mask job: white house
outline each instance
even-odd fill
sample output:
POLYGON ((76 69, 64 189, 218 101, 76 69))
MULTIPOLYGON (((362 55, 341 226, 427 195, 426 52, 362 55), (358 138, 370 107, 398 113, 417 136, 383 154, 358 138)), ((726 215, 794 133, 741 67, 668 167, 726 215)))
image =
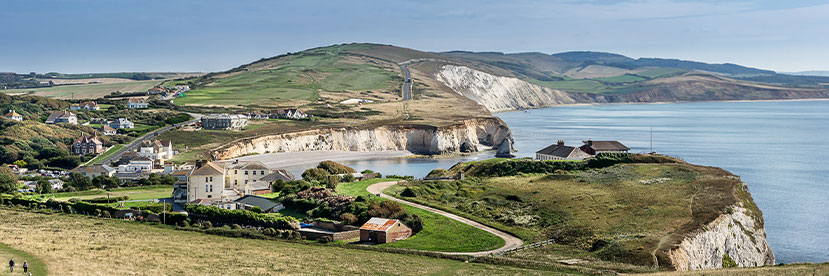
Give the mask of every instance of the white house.
POLYGON ((141 109, 148 108, 148 103, 142 98, 129 98, 127 101, 127 108, 134 109, 141 109))
POLYGON ((174 153, 172 146, 171 141, 167 141, 151 140, 153 141, 144 140, 137 153, 140 156, 146 157, 155 161, 160 161, 157 163, 163 164, 165 160, 173 159, 174 153))
POLYGON ((23 119, 22 115, 18 114, 15 110, 10 110, 3 116, 6 118, 10 120, 18 121, 22 121, 23 119))
POLYGON ((187 178, 187 194, 188 202, 191 202, 202 199, 214 199, 219 198, 223 201, 234 200, 242 196, 249 194, 260 194, 265 190, 269 191, 270 187, 269 182, 260 180, 273 172, 262 163, 257 161, 236 161, 230 162, 209 162, 197 167, 187 178))
POLYGON ((108 123, 108 124, 111 128, 118 129, 130 129, 134 128, 134 123, 130 121, 126 118, 119 118, 116 120, 108 123))
POLYGON ((45 122, 47 124, 68 123, 71 124, 78 124, 77 115, 68 111, 64 110, 65 111, 61 111, 50 114, 50 115, 45 122))
POLYGON ((118 166, 118 173, 133 173, 150 172, 153 168, 153 160, 145 157, 138 157, 133 159, 127 164, 123 164, 118 166))

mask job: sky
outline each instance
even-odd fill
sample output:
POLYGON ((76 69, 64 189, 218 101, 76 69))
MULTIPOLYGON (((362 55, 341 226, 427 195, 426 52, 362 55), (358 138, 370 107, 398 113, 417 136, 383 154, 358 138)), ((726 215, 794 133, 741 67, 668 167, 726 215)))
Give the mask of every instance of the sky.
POLYGON ((599 1, 595 0, 505 1, 439 1, 433 0, 411 1, 276 1, 248 0, 221 1, 207 0, 180 1, 170 0, 3 0, 0 6, 0 72, 55 72, 72 73, 137 71, 156 72, 208 72, 225 70, 262 58, 326 45, 355 42, 374 42, 428 51, 446 51, 450 50, 553 53, 585 50, 617 53, 636 58, 641 57, 675 58, 714 63, 732 63, 784 72, 829 69, 829 1, 773 0, 746 1, 670 0, 599 1))

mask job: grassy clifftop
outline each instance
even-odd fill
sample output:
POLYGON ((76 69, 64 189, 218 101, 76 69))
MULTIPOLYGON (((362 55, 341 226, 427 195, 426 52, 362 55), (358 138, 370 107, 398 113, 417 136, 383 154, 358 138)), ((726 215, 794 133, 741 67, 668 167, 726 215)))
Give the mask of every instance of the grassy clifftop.
POLYGON ((723 169, 693 165, 664 156, 632 155, 614 162, 600 161, 567 161, 491 160, 459 164, 448 171, 433 174, 453 175, 461 171, 466 172, 467 180, 444 182, 431 181, 411 182, 406 186, 394 187, 392 193, 402 198, 451 211, 514 234, 530 242, 554 239, 559 246, 520 253, 515 258, 559 260, 566 258, 582 258, 588 260, 588 266, 632 272, 648 272, 656 259, 662 262, 666 259, 663 251, 677 245, 687 236, 726 212, 728 207, 741 202, 762 226, 762 215, 739 179, 723 169))

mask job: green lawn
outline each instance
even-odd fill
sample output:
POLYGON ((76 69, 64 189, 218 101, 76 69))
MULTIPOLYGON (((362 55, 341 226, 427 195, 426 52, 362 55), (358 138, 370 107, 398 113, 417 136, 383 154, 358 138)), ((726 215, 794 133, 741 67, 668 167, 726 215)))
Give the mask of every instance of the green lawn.
POLYGON ((360 91, 365 90, 393 88, 400 84, 395 80, 397 73, 374 65, 365 63, 345 62, 342 57, 328 51, 318 50, 283 58, 268 66, 214 80, 207 84, 187 92, 185 97, 176 99, 175 103, 180 105, 195 104, 228 105, 247 105, 252 104, 265 105, 286 100, 298 100, 312 102, 318 98, 320 91, 338 92, 344 90, 360 91))
POLYGON ((28 263, 29 271, 34 275, 47 275, 47 267, 40 259, 26 252, 12 248, 4 244, 0 243, 0 261, 2 265, 0 271, 0 276, 13 275, 23 275, 23 265, 24 261, 28 263), (8 262, 12 258, 16 264, 14 273, 10 273, 8 267, 8 262))
POLYGON ((99 189, 73 193, 56 193, 55 198, 62 200, 67 200, 71 198, 84 199, 89 199, 108 196, 106 195, 108 194, 113 197, 128 195, 131 200, 143 200, 164 198, 168 198, 172 196, 172 186, 149 186, 145 187, 132 187, 115 189, 108 191, 99 189))
POLYGON ((124 145, 119 144, 114 146, 108 150, 104 153, 96 157, 89 162, 88 165, 95 165, 99 163, 105 159, 113 155, 120 150, 124 148, 124 145))
MULTIPOLYGON (((499 248, 505 244, 504 240, 487 232, 437 214, 406 205, 402 205, 407 211, 420 217, 423 221, 424 229, 409 239, 379 246, 422 250, 456 252, 469 252, 489 250, 499 248)), ((397 181, 397 179, 372 179, 356 182, 339 184, 336 189, 337 193, 353 196, 369 196, 373 200, 384 200, 371 195, 366 191, 366 187, 376 183, 388 181, 397 181)))

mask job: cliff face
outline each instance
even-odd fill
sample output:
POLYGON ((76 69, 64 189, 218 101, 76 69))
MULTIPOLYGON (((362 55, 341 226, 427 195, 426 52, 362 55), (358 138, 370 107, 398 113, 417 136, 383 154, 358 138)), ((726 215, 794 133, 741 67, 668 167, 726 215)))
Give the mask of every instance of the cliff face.
MULTIPOLYGON (((723 262, 726 255, 740 267, 750 267, 768 265, 775 264, 775 256, 766 241, 766 236, 761 217, 753 217, 741 202, 729 208, 728 212, 720 215, 714 220, 681 241, 679 245, 665 252, 670 262, 677 271, 684 271, 723 268, 723 262)), ((748 189, 744 185, 742 189, 748 189)))
POLYGON ((829 98, 829 89, 808 89, 780 87, 734 81, 710 75, 691 73, 676 77, 651 81, 644 84, 637 92, 600 94, 566 92, 532 84, 517 78, 498 76, 462 66, 444 65, 435 77, 454 91, 483 105, 492 112, 499 112, 512 110, 538 108, 564 104, 676 102, 685 101, 765 100, 802 99, 829 98))
POLYGON ((457 124, 444 127, 437 127, 418 125, 391 125, 370 129, 348 128, 331 128, 249 138, 234 142, 217 149, 211 152, 212 158, 217 160, 233 158, 249 154, 256 154, 284 152, 332 150, 355 151, 375 151, 404 150, 419 154, 438 154, 456 152, 470 152, 488 149, 503 151, 503 147, 508 146, 511 150, 512 135, 507 126, 499 118, 478 118, 465 120, 457 124))

